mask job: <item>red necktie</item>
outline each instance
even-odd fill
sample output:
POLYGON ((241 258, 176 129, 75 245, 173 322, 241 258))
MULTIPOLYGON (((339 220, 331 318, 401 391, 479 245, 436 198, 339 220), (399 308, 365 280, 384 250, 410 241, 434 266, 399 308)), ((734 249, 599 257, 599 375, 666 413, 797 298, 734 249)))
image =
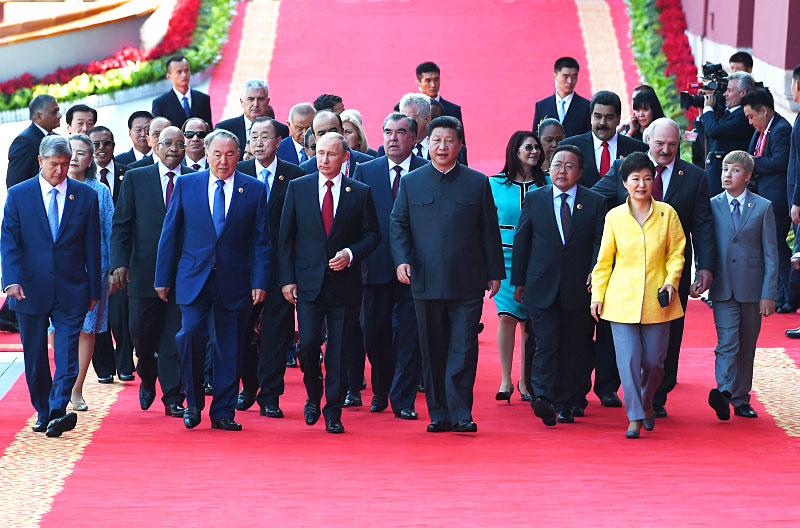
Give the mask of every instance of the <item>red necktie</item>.
POLYGON ((334 215, 334 208, 332 190, 333 182, 329 180, 324 183, 327 185, 327 190, 322 202, 322 215, 323 223, 326 235, 329 235, 333 223, 334 215))
POLYGON ((656 165, 656 175, 653 183, 652 192, 652 196, 655 200, 659 201, 663 201, 663 183, 662 174, 666 167, 662 165, 656 165))
POLYGON ((396 165, 393 169, 395 172, 395 177, 392 185, 392 189, 393 199, 396 199, 397 194, 399 187, 401 176, 402 166, 396 165))
POLYGON ((600 170, 600 178, 604 177, 610 169, 610 153, 607 140, 602 142, 603 150, 601 155, 600 170))
POLYGON ((100 172, 101 175, 100 178, 101 183, 105 185, 110 189, 110 185, 107 178, 109 171, 107 168, 102 168, 100 172))
POLYGON ((766 129, 760 133, 757 144, 756 150, 754 154, 757 157, 762 156, 763 151, 765 143, 766 133, 767 133, 766 129))
POLYGON ((173 181, 175 174, 171 171, 166 174, 168 176, 169 180, 166 187, 166 197, 165 204, 168 209, 170 200, 170 199, 174 189, 174 181, 173 181))

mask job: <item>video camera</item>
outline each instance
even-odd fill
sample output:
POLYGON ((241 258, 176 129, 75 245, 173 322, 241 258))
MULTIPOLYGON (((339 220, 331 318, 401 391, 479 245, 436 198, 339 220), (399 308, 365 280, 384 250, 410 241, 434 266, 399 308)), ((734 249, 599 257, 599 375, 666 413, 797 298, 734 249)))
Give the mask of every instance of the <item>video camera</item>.
MULTIPOLYGON (((728 74, 723 68, 721 64, 713 64, 707 61, 702 67, 703 74, 702 79, 708 82, 689 83, 686 89, 700 89, 713 92, 716 96, 715 101, 715 111, 720 111, 724 108, 725 102, 723 95, 727 88, 728 84, 728 74)), ((705 104, 703 95, 693 95, 688 92, 680 92, 680 105, 681 109, 685 110, 692 107, 703 108, 705 104)))

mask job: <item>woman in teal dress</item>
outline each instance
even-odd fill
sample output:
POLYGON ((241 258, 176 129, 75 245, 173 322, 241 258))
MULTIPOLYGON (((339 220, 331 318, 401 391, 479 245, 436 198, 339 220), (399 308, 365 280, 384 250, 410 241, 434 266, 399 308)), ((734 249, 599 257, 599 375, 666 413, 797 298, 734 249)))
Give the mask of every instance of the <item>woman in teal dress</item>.
MULTIPOLYGON (((501 365, 501 384, 495 399, 510 401, 514 388, 511 378, 511 369, 515 344, 516 331, 519 326, 521 348, 521 372, 525 373, 525 321, 527 316, 526 307, 513 299, 514 287, 510 284, 511 268, 511 259, 514 235, 519 218, 523 198, 528 191, 550 183, 550 179, 543 172, 541 168, 544 158, 541 144, 537 136, 531 131, 517 131, 511 137, 507 145, 505 165, 501 173, 490 178, 490 184, 497 209, 506 268, 506 277, 494 298, 499 318, 497 338, 501 365)), ((522 380, 516 385, 524 401, 530 400, 526 382, 522 380)))

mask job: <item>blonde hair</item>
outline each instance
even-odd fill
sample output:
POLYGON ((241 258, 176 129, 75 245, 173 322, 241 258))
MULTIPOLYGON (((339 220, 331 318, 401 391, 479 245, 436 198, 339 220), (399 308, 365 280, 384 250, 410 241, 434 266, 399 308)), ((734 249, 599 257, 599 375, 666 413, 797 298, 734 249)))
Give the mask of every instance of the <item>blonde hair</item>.
POLYGON ((345 110, 340 116, 344 127, 344 123, 348 123, 352 125, 359 137, 359 145, 355 150, 362 153, 366 153, 368 148, 368 141, 362 126, 357 117, 345 110))
POLYGON ((724 158, 722 164, 737 164, 744 168, 745 172, 752 173, 754 169, 754 160, 752 156, 745 151, 735 150, 728 153, 724 158))

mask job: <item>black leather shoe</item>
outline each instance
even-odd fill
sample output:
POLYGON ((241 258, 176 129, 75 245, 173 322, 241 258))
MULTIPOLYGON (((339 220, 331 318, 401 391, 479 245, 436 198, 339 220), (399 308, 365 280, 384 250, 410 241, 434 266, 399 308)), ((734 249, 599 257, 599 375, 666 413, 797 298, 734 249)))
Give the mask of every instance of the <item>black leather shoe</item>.
POLYGON ((605 407, 614 408, 622 407, 622 401, 615 392, 614 392, 603 395, 601 398, 601 405, 605 407))
POLYGON ((19 333, 19 329, 18 322, 15 317, 14 320, 12 320, 6 318, 0 318, 0 331, 15 333, 19 333))
POLYGON ((533 406, 534 414, 541 419, 544 425, 549 426, 555 426, 557 423, 557 418, 555 410, 551 402, 542 397, 537 397, 533 406))
POLYGON ((271 418, 283 418, 284 416, 283 412, 277 404, 268 404, 261 407, 260 411, 260 415, 271 418))
POLYGON ((298 367, 298 363, 296 358, 292 358, 287 360, 286 365, 287 368, 296 368, 298 367))
POLYGON ((154 401, 156 396, 155 392, 151 392, 144 389, 140 387, 139 391, 140 405, 141 409, 146 410, 150 408, 154 401))
POLYGON ((719 420, 730 420, 730 394, 726 391, 722 392, 715 388, 710 391, 708 399, 708 403, 715 411, 719 420))
POLYGON ((46 422, 42 420, 37 420, 37 421, 32 428, 33 432, 45 432, 47 429, 47 422, 46 422))
POLYGON ((331 418, 333 419, 326 420, 326 432, 334 434, 341 434, 345 432, 345 430, 342 424, 340 419, 336 418, 331 418))
POLYGON ((255 395, 243 390, 239 393, 236 406, 236 410, 241 411, 245 411, 249 409, 255 403, 256 399, 255 395))
POLYGON ((370 411, 374 413, 379 413, 385 410, 388 406, 388 400, 380 398, 373 397, 371 404, 370 411))
POLYGON ((757 418, 758 416, 757 412, 748 404, 744 404, 734 408, 734 415, 747 418, 757 418))
POLYGON ((796 339, 800 339, 800 327, 793 329, 788 329, 785 331, 785 335, 790 338, 796 339))
POLYGON ((478 429, 476 423, 470 420, 462 420, 456 423, 452 428, 453 432, 470 433, 476 433, 478 429))
POLYGON ((202 385, 204 393, 205 396, 209 396, 213 395, 213 393, 212 386, 210 382, 206 381, 202 385))
POLYGON ((451 424, 448 422, 439 422, 435 421, 430 423, 427 427, 427 432, 434 433, 447 432, 451 430, 451 424))
POLYGON ((77 423, 77 413, 71 412, 63 416, 50 420, 46 429, 46 437, 59 437, 64 432, 70 431, 74 429, 77 423))
POLYGON ((654 403, 653 406, 654 418, 666 418, 667 416, 667 412, 664 405, 654 403))
POLYGON ((178 417, 180 418, 184 416, 186 409, 182 405, 178 403, 172 403, 168 404, 165 404, 165 415, 172 417, 178 417))
POLYGON ((232 418, 226 418, 228 417, 217 420, 212 420, 211 427, 213 429, 217 429, 229 431, 241 431, 243 427, 232 418))
POLYGON ((562 410, 557 413, 557 421, 560 423, 574 423, 574 416, 571 410, 562 410))
POLYGON ((585 416, 585 412, 583 408, 579 406, 571 406, 571 411, 574 417, 583 417, 585 416))
POLYGON ((785 303, 776 310, 777 313, 785 314, 786 313, 792 313, 796 312, 798 307, 792 305, 788 303, 785 303))
POLYGON ((418 413, 414 410, 409 408, 405 408, 394 413, 397 418, 408 420, 416 420, 418 417, 418 413))
POLYGON ((425 391, 424 382, 422 381, 418 382, 417 391, 419 393, 424 393, 425 391))
POLYGON ((120 381, 133 381, 135 380, 135 376, 131 373, 120 373, 119 372, 118 377, 120 381))
POLYGON ((102 384, 110 384, 114 382, 114 378, 113 375, 109 375, 111 376, 99 377, 98 378, 98 382, 102 384))
POLYGON ((358 407, 363 405, 360 393, 351 391, 348 391, 343 404, 342 407, 358 407))
POLYGON ((199 409, 195 407, 187 407, 184 413, 184 424, 187 429, 191 429, 199 425, 201 421, 201 417, 199 409))
POLYGON ((307 400, 305 406, 304 411, 305 423, 310 426, 314 425, 318 420, 320 416, 320 404, 307 400))
POLYGON ((480 334, 484 330, 485 326, 482 322, 479 322, 477 326, 477 333, 480 334))

